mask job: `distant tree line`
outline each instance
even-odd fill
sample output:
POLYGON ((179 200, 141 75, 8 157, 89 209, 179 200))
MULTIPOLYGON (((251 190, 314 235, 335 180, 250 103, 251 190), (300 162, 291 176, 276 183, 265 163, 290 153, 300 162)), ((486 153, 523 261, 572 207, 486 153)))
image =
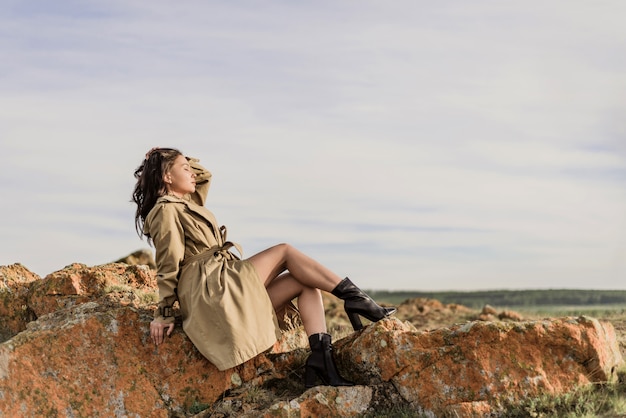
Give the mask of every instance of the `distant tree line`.
POLYGON ((454 303, 474 308, 481 308, 487 304, 502 307, 521 307, 554 306, 611 305, 622 304, 626 305, 626 290, 590 290, 568 289, 547 289, 543 290, 498 290, 463 292, 450 291, 440 292, 394 291, 371 291, 367 292, 375 299, 382 302, 399 303, 411 298, 426 298, 438 300, 445 304, 454 303))

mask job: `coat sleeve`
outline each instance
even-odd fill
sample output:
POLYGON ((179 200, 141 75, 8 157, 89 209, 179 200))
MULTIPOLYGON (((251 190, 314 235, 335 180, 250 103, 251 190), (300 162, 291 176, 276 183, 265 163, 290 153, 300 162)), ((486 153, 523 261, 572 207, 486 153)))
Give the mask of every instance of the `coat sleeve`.
POLYGON ((198 159, 190 157, 187 157, 189 163, 192 170, 196 175, 196 191, 191 195, 191 199, 197 204, 201 206, 205 204, 212 177, 212 173, 200 164, 198 159))
MULTIPOLYGON (((177 299, 178 272, 180 264, 184 258, 185 247, 184 242, 184 230, 179 215, 180 208, 177 203, 158 203, 149 217, 149 233, 156 249, 157 281, 159 293, 159 308, 170 308, 177 299)), ((157 310, 154 317, 162 322, 175 322, 173 317, 164 317, 157 310)))

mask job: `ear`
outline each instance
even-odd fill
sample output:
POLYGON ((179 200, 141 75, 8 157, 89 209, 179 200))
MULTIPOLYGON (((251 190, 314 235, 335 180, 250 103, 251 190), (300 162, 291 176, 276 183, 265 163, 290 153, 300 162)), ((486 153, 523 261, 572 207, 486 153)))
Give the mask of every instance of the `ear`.
POLYGON ((166 173, 163 175, 163 179, 164 183, 169 184, 171 183, 171 175, 170 173, 166 173))

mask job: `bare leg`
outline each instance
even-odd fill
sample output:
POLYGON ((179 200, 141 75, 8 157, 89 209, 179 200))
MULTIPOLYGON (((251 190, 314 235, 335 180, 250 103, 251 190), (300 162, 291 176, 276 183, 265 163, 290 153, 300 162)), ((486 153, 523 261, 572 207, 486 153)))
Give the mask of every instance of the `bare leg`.
POLYGON ((319 333, 326 333, 327 331, 325 320, 325 315, 321 292, 315 288, 304 286, 292 277, 291 273, 285 273, 273 280, 266 289, 274 308, 277 313, 283 312, 285 305, 289 303, 293 298, 298 297, 298 307, 304 328, 308 336, 319 333))
POLYGON ((271 282, 281 273, 288 270, 295 280, 306 286, 323 290, 329 292, 333 290, 342 279, 321 264, 288 244, 278 244, 254 255, 248 259, 254 265, 261 280, 267 288, 271 282))
POLYGON ((319 263, 288 244, 280 244, 254 255, 248 259, 255 267, 260 278, 267 290, 275 310, 281 310, 284 305, 297 296, 298 300, 298 305, 305 330, 309 336, 316 333, 325 333, 326 329, 324 309, 320 289, 328 292, 332 291, 341 280, 341 278, 319 263), (281 275, 286 269, 290 272, 281 275))

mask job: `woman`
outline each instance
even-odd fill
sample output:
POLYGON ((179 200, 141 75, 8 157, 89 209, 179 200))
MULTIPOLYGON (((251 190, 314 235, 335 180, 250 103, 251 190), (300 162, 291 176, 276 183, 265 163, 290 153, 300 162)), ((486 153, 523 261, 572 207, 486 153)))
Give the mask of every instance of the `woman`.
POLYGON ((138 234, 147 236, 155 245, 159 296, 158 309, 150 326, 151 339, 158 346, 172 333, 174 326, 172 305, 178 300, 183 320, 183 329, 198 350, 220 370, 231 368, 252 358, 271 347, 279 336, 278 318, 293 306, 290 302, 296 297, 300 315, 312 352, 306 362, 305 386, 315 386, 317 376, 326 384, 334 386, 353 385, 339 375, 332 357, 332 343, 326 328, 324 309, 320 290, 327 291, 344 300, 344 307, 355 330, 362 329, 359 314, 372 321, 377 321, 395 312, 395 308, 382 308, 347 278, 343 279, 288 244, 278 244, 243 261, 229 250, 234 247, 241 253, 240 247, 226 239, 226 227, 219 227, 213 214, 204 207, 212 175, 194 159, 185 157, 180 151, 170 148, 152 148, 135 172, 136 184, 132 199, 137 205, 135 221, 138 234))

